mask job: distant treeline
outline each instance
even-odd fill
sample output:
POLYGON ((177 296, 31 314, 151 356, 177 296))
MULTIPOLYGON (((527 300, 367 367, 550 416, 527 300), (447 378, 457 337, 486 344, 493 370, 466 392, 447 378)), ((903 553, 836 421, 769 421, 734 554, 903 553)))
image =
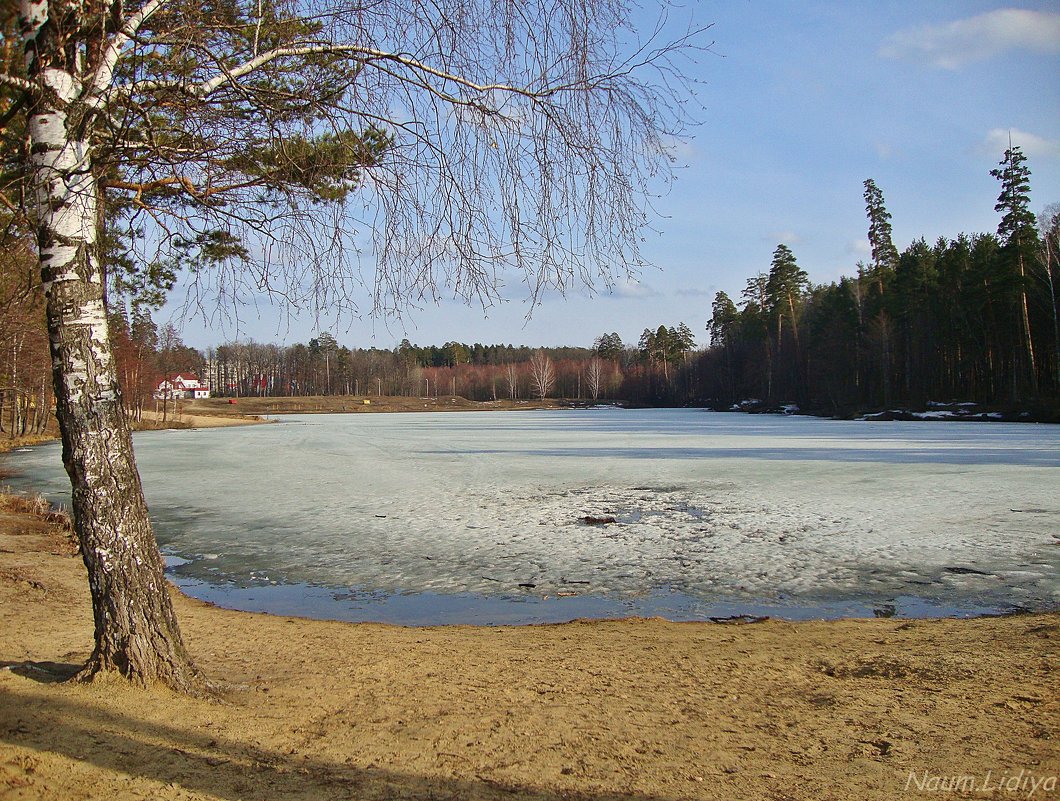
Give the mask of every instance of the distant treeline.
MULTIPOLYGON (((855 275, 814 287, 789 246, 777 245, 769 269, 749 278, 738 302, 720 291, 704 314, 710 345, 697 349, 693 331, 683 323, 644 330, 636 343, 625 343, 617 333, 604 333, 589 347, 532 348, 512 345, 451 342, 420 346, 404 340, 394 349, 344 347, 327 331, 304 343, 286 346, 236 341, 201 352, 185 346, 172 324, 157 328, 143 305, 113 313, 110 322, 125 400, 135 416, 149 403, 160 378, 179 372, 196 372, 219 395, 459 395, 475 400, 557 397, 621 401, 643 405, 727 405, 753 397, 767 404, 795 403, 804 409, 828 413, 956 400, 1003 406, 1040 405, 1055 411, 1060 400, 1060 329, 1057 300, 1060 204, 1053 204, 1036 218, 1029 210, 1029 172, 1019 148, 1011 148, 993 174, 1001 183, 998 232, 916 241, 901 252, 895 247, 882 193, 871 179, 864 182, 871 259, 857 264, 855 275)), ((0 335, 0 426, 9 433, 40 425, 40 411, 51 403, 39 296, 26 305, 15 282, 0 283, 0 304, 5 310, 0 335)))
POLYGON ((229 343, 210 349, 195 363, 171 357, 169 365, 184 364, 209 382, 217 395, 247 396, 324 395, 332 394, 425 396, 458 395, 474 400, 558 397, 613 400, 634 398, 642 402, 668 402, 678 387, 690 388, 679 369, 689 361, 695 344, 691 330, 683 324, 644 331, 637 346, 626 346, 617 333, 602 334, 592 348, 576 347, 532 348, 525 346, 468 344, 450 341, 440 346, 418 346, 404 339, 395 349, 353 349, 339 345, 331 333, 322 333, 305 344, 286 346, 248 342, 229 343))

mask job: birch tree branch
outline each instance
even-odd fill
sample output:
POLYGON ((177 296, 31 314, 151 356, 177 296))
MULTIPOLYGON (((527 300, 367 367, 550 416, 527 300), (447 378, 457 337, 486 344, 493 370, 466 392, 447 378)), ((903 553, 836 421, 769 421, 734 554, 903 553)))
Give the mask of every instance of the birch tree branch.
POLYGON ((147 20, 164 4, 167 0, 148 0, 137 12, 128 18, 104 51, 100 64, 97 68, 88 93, 90 107, 98 107, 103 105, 102 95, 111 85, 116 67, 125 48, 147 20))
MULTIPOLYGON (((342 45, 330 43, 318 43, 272 49, 202 82, 143 80, 116 87, 99 95, 108 102, 116 97, 128 97, 137 93, 173 89, 204 99, 226 85, 238 87, 238 80, 275 61, 284 58, 341 55, 369 64, 379 61, 398 64, 416 73, 433 77, 481 94, 498 91, 530 98, 544 98, 579 85, 573 84, 550 86, 537 90, 501 83, 480 84, 460 76, 438 69, 411 57, 357 45, 342 45)), ((417 82, 418 87, 429 91, 448 101, 467 104, 423 82, 417 82)), ((605 80, 608 76, 597 76, 594 80, 605 80)))

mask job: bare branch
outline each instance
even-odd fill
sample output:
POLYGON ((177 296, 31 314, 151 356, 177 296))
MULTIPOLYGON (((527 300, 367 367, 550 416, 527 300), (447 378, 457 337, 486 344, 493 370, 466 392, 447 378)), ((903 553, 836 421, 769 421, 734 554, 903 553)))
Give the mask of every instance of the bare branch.
POLYGON ((148 0, 138 11, 127 19, 105 49, 87 94, 89 105, 96 108, 103 104, 102 97, 111 86, 115 69, 126 48, 148 19, 164 4, 166 0, 148 0))
MULTIPOLYGON (((287 58, 307 58, 315 56, 346 56, 363 64, 379 67, 377 62, 392 63, 408 68, 412 73, 437 78, 480 94, 502 92, 529 98, 546 98, 559 92, 580 89, 590 89, 622 75, 629 74, 637 65, 625 65, 622 70, 610 74, 596 76, 590 84, 576 83, 549 85, 536 89, 503 83, 476 83, 460 76, 434 68, 423 62, 402 54, 386 52, 358 45, 343 45, 327 43, 314 43, 269 50, 231 69, 222 69, 221 73, 206 81, 194 84, 178 81, 144 80, 114 87, 110 91, 100 93, 109 100, 168 89, 181 91, 200 98, 206 98, 224 86, 237 87, 239 79, 247 76, 275 61, 287 58)), ((427 82, 417 82, 418 87, 438 95, 447 101, 467 105, 475 105, 471 102, 441 92, 427 82)), ((387 71, 394 77, 403 77, 396 73, 387 71)))

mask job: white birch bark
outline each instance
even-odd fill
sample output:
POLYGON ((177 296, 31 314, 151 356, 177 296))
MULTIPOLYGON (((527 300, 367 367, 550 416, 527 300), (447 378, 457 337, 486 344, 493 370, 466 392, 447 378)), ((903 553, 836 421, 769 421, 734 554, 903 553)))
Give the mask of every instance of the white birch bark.
POLYGON ((84 116, 93 113, 82 89, 92 82, 79 73, 81 60, 77 48, 66 47, 48 21, 49 3, 23 0, 22 13, 27 75, 38 86, 28 118, 30 148, 29 183, 33 190, 41 274, 47 298, 47 317, 57 411, 62 436, 64 464, 71 480, 73 517, 89 579, 95 623, 95 649, 80 677, 88 679, 102 672, 117 671, 139 683, 163 682, 177 689, 194 690, 203 685, 186 652, 173 611, 133 455, 131 435, 120 399, 108 328, 104 269, 99 257, 100 192, 89 143, 76 133, 91 129, 84 116))

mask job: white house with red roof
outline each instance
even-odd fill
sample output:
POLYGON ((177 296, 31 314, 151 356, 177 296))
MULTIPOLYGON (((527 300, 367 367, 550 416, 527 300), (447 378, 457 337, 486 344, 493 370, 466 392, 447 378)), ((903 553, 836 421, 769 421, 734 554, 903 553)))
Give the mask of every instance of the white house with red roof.
POLYGON ((157 399, 200 399, 210 397, 210 389, 198 376, 192 373, 179 374, 165 378, 157 385, 155 395, 157 399))

